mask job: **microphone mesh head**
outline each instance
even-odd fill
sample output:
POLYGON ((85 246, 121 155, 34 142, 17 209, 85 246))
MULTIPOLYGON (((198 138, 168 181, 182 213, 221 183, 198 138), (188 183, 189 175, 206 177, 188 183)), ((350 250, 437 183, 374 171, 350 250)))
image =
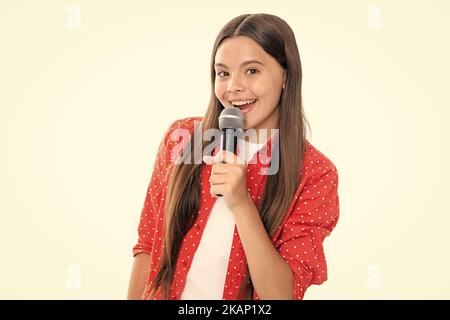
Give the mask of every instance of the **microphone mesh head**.
POLYGON ((224 108, 221 113, 219 117, 219 128, 221 129, 230 128, 239 129, 243 129, 244 121, 244 115, 242 111, 237 108, 233 107, 228 107, 230 108, 224 108))

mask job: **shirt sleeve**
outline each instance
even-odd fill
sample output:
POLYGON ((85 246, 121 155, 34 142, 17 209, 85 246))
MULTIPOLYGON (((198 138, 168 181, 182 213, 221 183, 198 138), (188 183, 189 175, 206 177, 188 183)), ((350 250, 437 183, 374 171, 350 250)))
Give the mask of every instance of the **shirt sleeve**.
POLYGON ((279 252, 289 265, 293 273, 294 294, 293 299, 298 300, 303 299, 306 289, 312 284, 320 284, 327 280, 327 270, 326 259, 324 254, 323 243, 324 238, 330 234, 336 225, 339 217, 338 172, 333 164, 319 174, 312 176, 305 184, 305 186, 296 199, 291 214, 287 219, 281 232, 280 237, 275 246, 279 252))
POLYGON ((141 212, 139 225, 138 226, 138 242, 133 248, 133 256, 139 253, 152 253, 153 243, 155 237, 159 231, 156 227, 157 219, 160 219, 164 209, 162 201, 166 193, 167 181, 170 169, 171 154, 171 150, 170 146, 174 143, 170 138, 170 134, 175 128, 179 127, 179 119, 169 126, 165 133, 163 138, 159 146, 154 164, 150 181, 147 190, 143 207, 141 212))

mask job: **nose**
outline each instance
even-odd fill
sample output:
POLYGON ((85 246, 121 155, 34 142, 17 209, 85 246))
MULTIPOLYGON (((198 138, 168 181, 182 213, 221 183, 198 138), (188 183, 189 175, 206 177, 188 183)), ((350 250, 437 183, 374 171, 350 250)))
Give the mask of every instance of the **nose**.
POLYGON ((244 86, 240 77, 238 76, 232 76, 228 84, 228 92, 241 91, 243 91, 244 90, 244 86))

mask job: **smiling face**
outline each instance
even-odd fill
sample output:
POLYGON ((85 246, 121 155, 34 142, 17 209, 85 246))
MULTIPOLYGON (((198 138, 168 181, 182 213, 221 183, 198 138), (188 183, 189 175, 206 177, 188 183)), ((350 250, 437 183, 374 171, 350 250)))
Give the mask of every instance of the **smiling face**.
POLYGON ((231 38, 225 39, 218 48, 215 57, 215 81, 214 88, 216 96, 224 107, 233 107, 233 104, 241 104, 250 100, 255 100, 257 101, 249 105, 238 106, 245 114, 244 129, 252 128, 257 130, 263 128, 268 129, 277 128, 278 118, 278 106, 286 74, 285 71, 275 59, 264 51, 260 45, 251 38, 244 36, 239 36, 231 38))

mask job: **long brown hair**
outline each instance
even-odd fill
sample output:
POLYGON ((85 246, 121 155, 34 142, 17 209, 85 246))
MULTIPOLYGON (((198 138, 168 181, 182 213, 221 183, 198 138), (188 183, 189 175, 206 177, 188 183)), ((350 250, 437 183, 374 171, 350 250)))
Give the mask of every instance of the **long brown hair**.
MULTIPOLYGON (((303 111, 301 91, 302 77, 302 71, 300 58, 294 34, 288 24, 279 17, 268 14, 244 14, 233 19, 225 25, 219 33, 214 44, 211 57, 211 94, 209 105, 201 123, 202 132, 212 128, 219 128, 218 117, 224 108, 214 93, 215 72, 214 67, 216 51, 224 39, 239 36, 245 36, 254 40, 287 71, 284 90, 281 95, 278 114, 279 142, 279 168, 277 173, 267 176, 264 193, 258 209, 267 232, 271 239, 281 223, 286 212, 293 198, 299 182, 305 148, 307 142, 305 125, 309 125, 303 111)), ((200 180, 201 164, 195 164, 193 158, 198 152, 202 153, 209 141, 203 141, 199 146, 200 150, 193 150, 193 144, 189 144, 192 152, 183 152, 183 159, 191 157, 190 161, 183 162, 172 167, 165 205, 165 225, 162 257, 159 270, 150 287, 151 296, 161 289, 162 298, 169 299, 171 285, 173 280, 179 252, 183 239, 195 222, 198 215, 200 193, 201 195, 200 180)), ((245 299, 253 299, 253 286, 247 265, 247 276, 241 285, 238 297, 245 299)))

